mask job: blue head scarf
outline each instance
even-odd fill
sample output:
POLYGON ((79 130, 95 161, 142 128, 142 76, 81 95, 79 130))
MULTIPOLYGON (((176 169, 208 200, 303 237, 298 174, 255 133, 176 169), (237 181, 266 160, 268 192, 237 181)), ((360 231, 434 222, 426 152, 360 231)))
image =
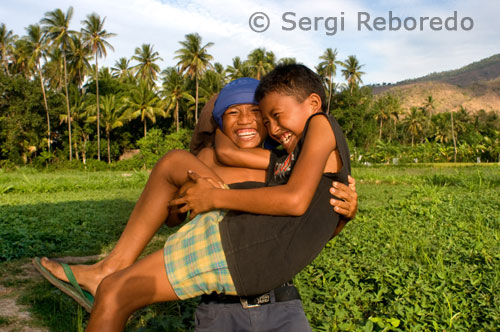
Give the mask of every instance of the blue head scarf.
POLYGON ((241 104, 258 104, 254 97, 255 92, 259 84, 258 80, 252 78, 244 77, 235 80, 227 84, 220 92, 214 106, 213 113, 213 117, 218 126, 222 129, 222 117, 227 108, 234 105, 241 104))

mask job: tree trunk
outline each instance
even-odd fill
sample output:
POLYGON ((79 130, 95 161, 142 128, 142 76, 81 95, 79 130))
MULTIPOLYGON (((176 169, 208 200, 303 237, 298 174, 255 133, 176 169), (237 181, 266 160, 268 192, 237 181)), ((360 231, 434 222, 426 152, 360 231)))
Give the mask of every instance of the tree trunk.
POLYGON ((8 62, 6 54, 6 53, 3 49, 2 53, 2 57, 5 69, 6 69, 7 76, 10 77, 10 73, 8 69, 8 62))
POLYGON ((110 134, 109 130, 106 130, 107 140, 107 144, 108 160, 108 164, 110 164, 110 134))
POLYGON ((198 121, 198 89, 199 85, 198 81, 198 77, 197 76, 195 77, 196 83, 196 88, 195 105, 196 103, 195 110, 195 125, 198 121))
POLYGON ((382 135, 382 131, 383 121, 381 118, 380 123, 379 136, 379 140, 381 140, 382 135))
POLYGON ((454 162, 456 162, 457 151, 456 144, 456 140, 454 132, 454 125, 453 112, 449 112, 451 113, 451 120, 452 136, 454 147, 454 162))
MULTIPOLYGON (((101 160, 100 153, 101 152, 100 145, 100 113, 99 94, 98 75, 98 63, 97 52, 95 56, 96 58, 96 70, 95 74, 96 80, 96 92, 97 112, 97 140, 98 152, 97 156, 99 161, 101 160)), ((108 163, 109 161, 109 155, 108 157, 108 163)))
POLYGON ((329 77, 329 92, 327 108, 327 111, 329 114, 330 110, 330 106, 332 91, 332 76, 330 72, 329 77))
POLYGON ((146 137, 147 129, 147 124, 146 126, 147 120, 146 116, 144 119, 144 137, 146 137))
POLYGON ((177 100, 176 102, 176 108, 175 112, 176 116, 176 128, 178 134, 179 131, 179 114, 178 110, 179 106, 179 102, 177 100))
POLYGON ((68 121, 69 142, 69 160, 72 161, 72 141, 71 118, 69 102, 69 98, 67 82, 67 75, 66 56, 64 51, 63 53, 64 73, 64 80, 65 92, 66 102, 68 121))
POLYGON ((51 148, 51 135, 50 118, 49 114, 47 101, 46 94, 43 82, 43 76, 38 62, 37 67, 39 74, 41 87, 44 100, 44 105, 46 112, 47 119, 48 133, 48 151, 50 154, 51 148))

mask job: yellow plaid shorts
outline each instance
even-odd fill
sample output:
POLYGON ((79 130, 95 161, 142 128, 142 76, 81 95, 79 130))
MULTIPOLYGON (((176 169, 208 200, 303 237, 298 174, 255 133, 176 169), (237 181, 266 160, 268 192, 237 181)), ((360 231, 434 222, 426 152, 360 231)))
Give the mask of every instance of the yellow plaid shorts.
POLYGON ((168 238, 164 247, 164 259, 167 276, 177 296, 181 299, 186 299, 214 292, 236 295, 236 290, 228 268, 225 255, 222 247, 219 229, 219 223, 225 215, 225 211, 215 210, 197 216, 182 227, 168 238))

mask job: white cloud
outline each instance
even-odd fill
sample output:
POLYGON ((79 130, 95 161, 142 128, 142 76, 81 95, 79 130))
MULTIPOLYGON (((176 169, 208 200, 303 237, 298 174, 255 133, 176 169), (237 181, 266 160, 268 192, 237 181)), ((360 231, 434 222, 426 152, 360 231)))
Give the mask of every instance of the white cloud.
POLYGON ((93 11, 107 17, 105 29, 119 35, 109 40, 115 46, 115 52, 110 52, 104 64, 111 67, 119 57, 132 57, 135 48, 150 42, 164 60, 160 65, 164 68, 175 64, 174 55, 186 33, 198 32, 202 37, 204 43, 215 42, 210 51, 216 61, 228 66, 234 56, 245 58, 251 50, 261 47, 274 51, 277 57, 293 57, 311 67, 318 63, 318 58, 327 47, 337 48, 341 60, 352 54, 357 56, 366 73, 364 83, 392 82, 423 75, 431 72, 456 68, 499 52, 500 22, 496 17, 500 10, 500 2, 485 0, 472 1, 462 0, 431 2, 432 1, 389 0, 373 2, 366 0, 323 0, 312 3, 291 0, 285 1, 244 0, 240 1, 216 0, 163 1, 155 0, 89 0, 85 1, 49 0, 43 1, 29 0, 1 1, 2 21, 18 35, 24 34, 24 27, 37 22, 43 17, 45 12, 60 8, 65 11, 71 4, 74 8, 73 29, 80 29, 82 20, 93 11), (401 31, 397 32, 357 31, 357 13, 361 11, 368 12, 372 17, 379 16, 387 17, 389 9, 401 17, 437 16, 445 18, 457 10, 459 17, 469 16, 474 19, 474 30, 467 32, 433 31, 429 29, 422 31, 401 31), (297 28, 293 31, 282 31, 282 14, 287 11, 296 13, 296 22, 302 17, 330 16, 344 19, 344 32, 339 29, 334 36, 327 36, 323 19, 317 27, 317 31, 302 31, 297 28), (265 12, 271 18, 271 25, 268 31, 258 34, 248 28, 249 15, 258 11, 265 12))

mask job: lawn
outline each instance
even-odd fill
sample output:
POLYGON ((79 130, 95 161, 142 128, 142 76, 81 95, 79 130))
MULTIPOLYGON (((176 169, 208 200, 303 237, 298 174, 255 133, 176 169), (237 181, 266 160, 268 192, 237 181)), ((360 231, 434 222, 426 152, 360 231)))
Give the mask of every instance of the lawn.
MULTIPOLYGON (((320 256, 295 278, 303 299, 306 312, 314 331, 498 331, 500 319, 500 165, 450 167, 446 165, 360 167, 353 170, 359 194, 359 211, 355 220, 346 226, 343 232, 329 243, 320 256)), ((0 285, 15 290, 19 303, 27 305, 35 318, 31 324, 49 327, 50 331, 82 331, 89 317, 77 305, 34 273, 27 273, 30 257, 44 255, 54 257, 106 254, 116 241, 148 177, 148 172, 91 172, 73 171, 39 172, 29 168, 13 172, 0 172, 0 285)), ((138 312, 129 323, 127 331, 191 331, 196 300, 186 302, 155 305, 138 312)), ((171 230, 162 228, 145 252, 159 249, 171 230)), ((0 328, 11 323, 12 318, 0 316, 0 328)))

